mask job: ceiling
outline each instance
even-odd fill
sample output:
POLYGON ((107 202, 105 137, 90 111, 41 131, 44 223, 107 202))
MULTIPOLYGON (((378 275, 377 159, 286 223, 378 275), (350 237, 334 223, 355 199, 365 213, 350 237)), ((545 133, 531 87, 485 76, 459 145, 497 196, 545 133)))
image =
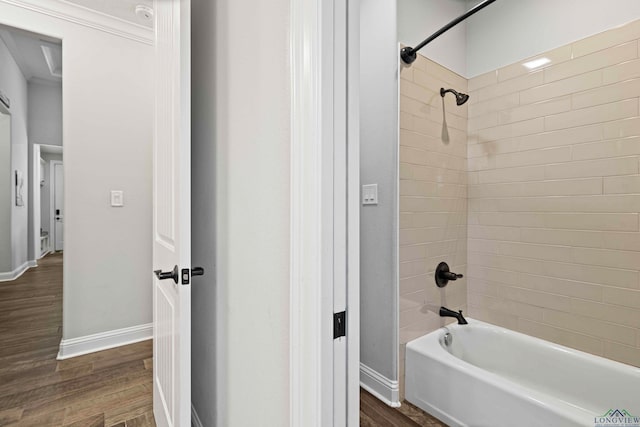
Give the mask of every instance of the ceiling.
POLYGON ((0 25, 0 37, 7 47, 28 82, 37 79, 55 83, 61 83, 62 79, 62 45, 60 40, 53 38, 6 26, 0 25))
POLYGON ((151 8, 153 7, 153 0, 65 0, 66 2, 71 3, 109 15, 136 24, 151 28, 153 20, 146 20, 141 18, 136 15, 135 10, 136 6, 141 5, 151 8))

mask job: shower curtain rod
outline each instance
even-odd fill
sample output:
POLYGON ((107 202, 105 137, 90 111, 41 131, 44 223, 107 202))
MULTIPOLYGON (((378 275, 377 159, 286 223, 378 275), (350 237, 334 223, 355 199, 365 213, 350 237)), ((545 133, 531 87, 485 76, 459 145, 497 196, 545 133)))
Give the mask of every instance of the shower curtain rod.
POLYGON ((400 55, 403 61, 407 64, 413 63, 417 57, 416 53, 426 45, 450 29, 495 1, 497 0, 485 0, 468 11, 464 14, 453 20, 419 44, 415 48, 409 47, 405 47, 401 49, 400 55))

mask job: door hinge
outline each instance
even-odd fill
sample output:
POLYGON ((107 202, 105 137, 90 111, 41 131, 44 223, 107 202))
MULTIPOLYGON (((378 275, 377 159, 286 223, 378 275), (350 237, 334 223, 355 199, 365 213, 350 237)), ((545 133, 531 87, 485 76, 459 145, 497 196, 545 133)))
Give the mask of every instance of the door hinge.
POLYGON ((346 336, 346 310, 338 313, 334 313, 334 339, 346 336))

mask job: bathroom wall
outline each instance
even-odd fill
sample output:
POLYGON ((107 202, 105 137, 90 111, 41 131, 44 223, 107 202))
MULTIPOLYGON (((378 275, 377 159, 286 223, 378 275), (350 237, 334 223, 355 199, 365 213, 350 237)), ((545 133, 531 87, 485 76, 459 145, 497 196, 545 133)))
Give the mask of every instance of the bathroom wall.
POLYGON ((466 310, 467 288, 465 279, 456 281, 441 289, 436 286, 433 273, 439 262, 446 261, 453 272, 466 274, 467 202, 467 104, 457 106, 453 95, 449 94, 443 99, 439 93, 441 86, 467 93, 467 79, 420 55, 411 67, 402 67, 400 83, 400 186, 399 229, 400 362, 400 379, 404 378, 404 347, 408 341, 439 328, 450 321, 438 316, 439 306, 466 310), (446 126, 443 126, 443 106, 446 112, 446 126))
MULTIPOLYGON (((395 16, 396 1, 363 0, 360 9, 361 50, 360 55, 361 83, 360 90, 360 184, 378 184, 378 205, 360 206, 360 322, 361 326, 360 343, 360 360, 365 370, 372 370, 392 383, 398 380, 397 354, 398 350, 398 272, 397 268, 398 164, 398 51, 395 16)), ((392 400, 392 390, 379 389, 379 393, 392 400)), ((363 381, 372 388, 377 382, 368 382, 366 376, 363 381)))
MULTIPOLYGON (((539 53, 554 49, 569 43, 627 23, 640 17, 640 3, 636 0, 518 0, 496 2, 466 21, 467 29, 466 49, 467 77, 473 77, 539 53)), ((468 0, 468 8, 475 6, 481 0, 468 0)))
MULTIPOLYGON (((415 46, 449 22, 466 12, 468 4, 463 0, 397 0, 397 16, 398 42, 408 46, 415 46)), ((466 49, 467 37, 467 20, 456 26, 439 37, 433 42, 423 48, 420 53, 424 56, 461 75, 466 75, 467 67, 467 53, 466 49)), ((378 20, 378 25, 385 20, 378 20)))
POLYGON ((468 166, 469 170, 468 267, 468 310, 473 317, 595 354, 640 367, 640 169, 640 119, 639 115, 640 63, 638 56, 639 20, 470 79, 468 166), (551 62, 530 72, 522 63, 545 57, 551 62))

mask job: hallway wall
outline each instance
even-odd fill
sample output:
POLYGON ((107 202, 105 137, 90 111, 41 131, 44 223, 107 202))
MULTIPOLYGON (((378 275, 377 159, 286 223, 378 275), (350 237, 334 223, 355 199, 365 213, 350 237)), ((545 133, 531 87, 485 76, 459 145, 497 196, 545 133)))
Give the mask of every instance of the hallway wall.
MULTIPOLYGON (((0 1, 0 14, 4 24, 63 39, 64 100, 63 113, 63 130, 65 146, 65 207, 66 211, 64 281, 63 340, 135 326, 146 325, 152 321, 151 304, 152 291, 151 236, 153 105, 152 81, 154 53, 151 30, 146 43, 142 36, 126 36, 126 31, 110 31, 109 26, 87 25, 82 19, 66 20, 65 13, 51 14, 36 7, 29 9, 0 1), (113 189, 124 190, 125 204, 124 208, 112 208, 109 203, 109 192, 113 189)), ((89 11, 79 11, 83 18, 94 19, 89 11)), ((60 4, 64 12, 75 11, 70 5, 60 4)), ((95 19, 109 20, 107 16, 96 15, 95 19)), ((125 25, 114 20, 110 25, 125 25)))
POLYGON ((26 80, 2 39, 0 39, 0 90, 10 98, 11 106, 10 110, 11 116, 11 165, 7 175, 2 178, 10 183, 11 196, 8 204, 2 207, 7 209, 2 216, 10 214, 10 229, 11 249, 10 264, 8 270, 0 270, 2 272, 15 270, 27 263, 28 259, 27 247, 28 223, 28 191, 29 181, 27 157, 27 145, 28 141, 27 132, 27 84, 26 80), (14 174, 16 170, 21 171, 24 179, 23 193, 24 197, 24 206, 15 206, 15 179, 14 174))

